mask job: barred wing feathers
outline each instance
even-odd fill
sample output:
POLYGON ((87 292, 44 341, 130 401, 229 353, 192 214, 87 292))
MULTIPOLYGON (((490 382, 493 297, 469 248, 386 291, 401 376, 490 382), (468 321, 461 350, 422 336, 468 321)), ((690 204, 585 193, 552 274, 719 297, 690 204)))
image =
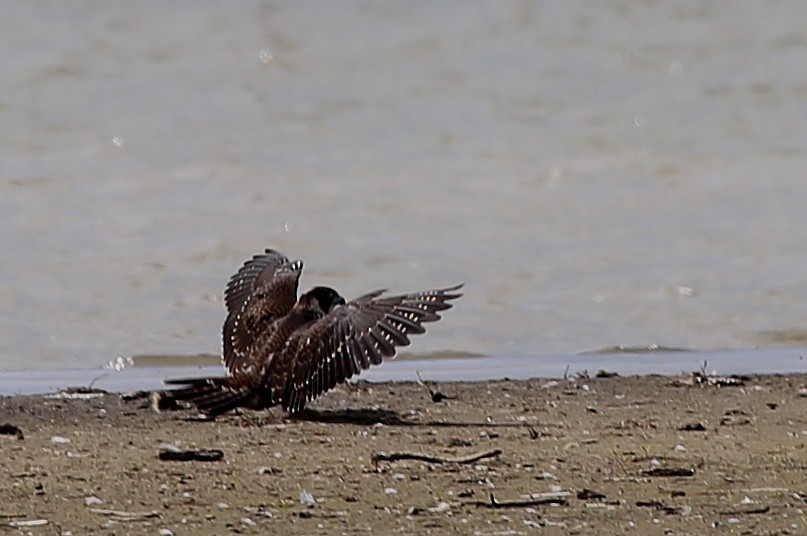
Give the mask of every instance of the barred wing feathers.
POLYGON ((229 281, 225 291, 225 304, 229 313, 222 327, 222 359, 229 372, 234 372, 248 364, 248 349, 272 322, 288 314, 297 300, 297 289, 302 266, 301 260, 292 262, 279 252, 267 248, 264 254, 254 256, 251 260, 247 261, 229 281))
POLYGON ((397 347, 410 345, 409 336, 426 332, 422 324, 439 320, 439 312, 453 306, 448 302, 462 296, 458 291, 462 285, 447 288, 387 297, 382 297, 383 290, 367 294, 335 309, 306 328, 295 333, 285 352, 294 364, 282 401, 284 409, 291 412, 299 411, 310 401, 371 366, 379 364, 386 358, 394 357, 397 347))
POLYGON ((257 287, 269 283, 274 276, 275 270, 281 266, 290 262, 288 258, 280 252, 267 248, 264 253, 256 255, 251 259, 246 261, 238 271, 229 280, 225 290, 224 297, 225 303, 228 313, 239 310, 247 299, 257 287))

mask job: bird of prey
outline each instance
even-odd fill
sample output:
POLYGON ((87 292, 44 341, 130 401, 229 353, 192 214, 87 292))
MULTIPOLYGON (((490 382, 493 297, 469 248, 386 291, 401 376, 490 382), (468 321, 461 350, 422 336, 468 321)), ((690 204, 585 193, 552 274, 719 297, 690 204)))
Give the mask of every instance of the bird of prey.
POLYGON ((288 412, 298 412, 309 402, 365 369, 395 355, 396 347, 409 345, 409 336, 426 332, 422 324, 440 320, 438 312, 452 307, 450 301, 459 298, 462 285, 407 294, 384 296, 385 289, 371 292, 348 302, 332 288, 317 286, 297 297, 298 282, 303 268, 302 260, 291 261, 278 251, 269 249, 246 262, 230 279, 224 294, 227 315, 222 330, 222 360, 229 374, 224 377, 173 379, 165 383, 181 387, 162 392, 163 399, 189 402, 209 416, 215 416, 236 408, 264 409, 280 404, 288 412))

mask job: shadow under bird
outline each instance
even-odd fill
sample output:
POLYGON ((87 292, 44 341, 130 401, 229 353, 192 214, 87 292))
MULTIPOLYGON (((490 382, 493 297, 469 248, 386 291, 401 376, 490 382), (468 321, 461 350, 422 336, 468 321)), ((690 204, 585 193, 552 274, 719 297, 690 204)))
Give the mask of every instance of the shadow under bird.
POLYGON ((438 312, 452 307, 450 301, 459 298, 462 285, 401 295, 384 296, 385 289, 371 292, 348 302, 333 289, 320 286, 312 288, 297 298, 298 285, 303 266, 302 261, 292 261, 275 250, 268 249, 246 262, 229 281, 224 294, 227 316, 222 329, 222 359, 228 373, 225 377, 178 379, 166 380, 165 384, 181 386, 161 393, 162 399, 189 402, 208 415, 214 416, 236 408, 264 409, 280 404, 288 412, 298 412, 310 401, 371 366, 395 356, 396 348, 410 344, 409 336, 426 332, 422 324, 440 320, 438 312))

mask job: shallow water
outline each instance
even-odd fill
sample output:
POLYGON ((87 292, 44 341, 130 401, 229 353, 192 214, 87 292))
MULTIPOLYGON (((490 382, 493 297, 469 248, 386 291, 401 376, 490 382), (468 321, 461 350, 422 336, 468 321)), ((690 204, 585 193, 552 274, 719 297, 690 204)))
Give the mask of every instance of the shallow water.
POLYGON ((402 291, 466 282, 466 297, 425 337, 416 339, 412 351, 551 356, 617 345, 656 345, 694 349, 803 346, 807 340, 807 179, 807 72, 803 67, 807 43, 807 4, 799 2, 713 4, 700 2, 650 3, 635 1, 608 2, 458 2, 387 4, 359 2, 245 2, 233 5, 185 2, 5 3, 0 38, 0 370, 96 368, 121 355, 216 353, 222 313, 220 292, 228 276, 249 256, 270 245, 307 262, 302 286, 330 284, 349 297, 380 286, 402 291))
MULTIPOLYGON (((626 375, 662 374, 667 375, 687 374, 697 371, 720 375, 807 373, 807 348, 697 352, 673 352, 667 351, 568 355, 465 357, 430 357, 426 359, 395 359, 366 371, 352 380, 383 381, 416 381, 419 377, 426 381, 476 381, 502 379, 557 378, 582 374, 594 375, 601 370, 626 375)), ((164 389, 164 379, 216 376, 225 374, 215 355, 202 356, 145 356, 116 360, 103 369, 30 370, 0 371, 0 395, 50 393, 69 387, 93 387, 113 392, 164 389)))

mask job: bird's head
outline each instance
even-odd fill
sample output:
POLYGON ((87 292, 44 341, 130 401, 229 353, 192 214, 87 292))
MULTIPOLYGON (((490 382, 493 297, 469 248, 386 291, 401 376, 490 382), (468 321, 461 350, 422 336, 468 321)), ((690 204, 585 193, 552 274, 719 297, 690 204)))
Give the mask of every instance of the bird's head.
POLYGON ((333 288, 319 286, 311 289, 304 294, 309 298, 311 305, 321 310, 323 314, 327 314, 337 306, 346 304, 345 299, 334 290, 333 288))
POLYGON ((315 320, 321 318, 338 306, 346 303, 343 297, 334 290, 328 287, 315 287, 301 295, 295 307, 300 312, 304 314, 310 320, 315 320))

